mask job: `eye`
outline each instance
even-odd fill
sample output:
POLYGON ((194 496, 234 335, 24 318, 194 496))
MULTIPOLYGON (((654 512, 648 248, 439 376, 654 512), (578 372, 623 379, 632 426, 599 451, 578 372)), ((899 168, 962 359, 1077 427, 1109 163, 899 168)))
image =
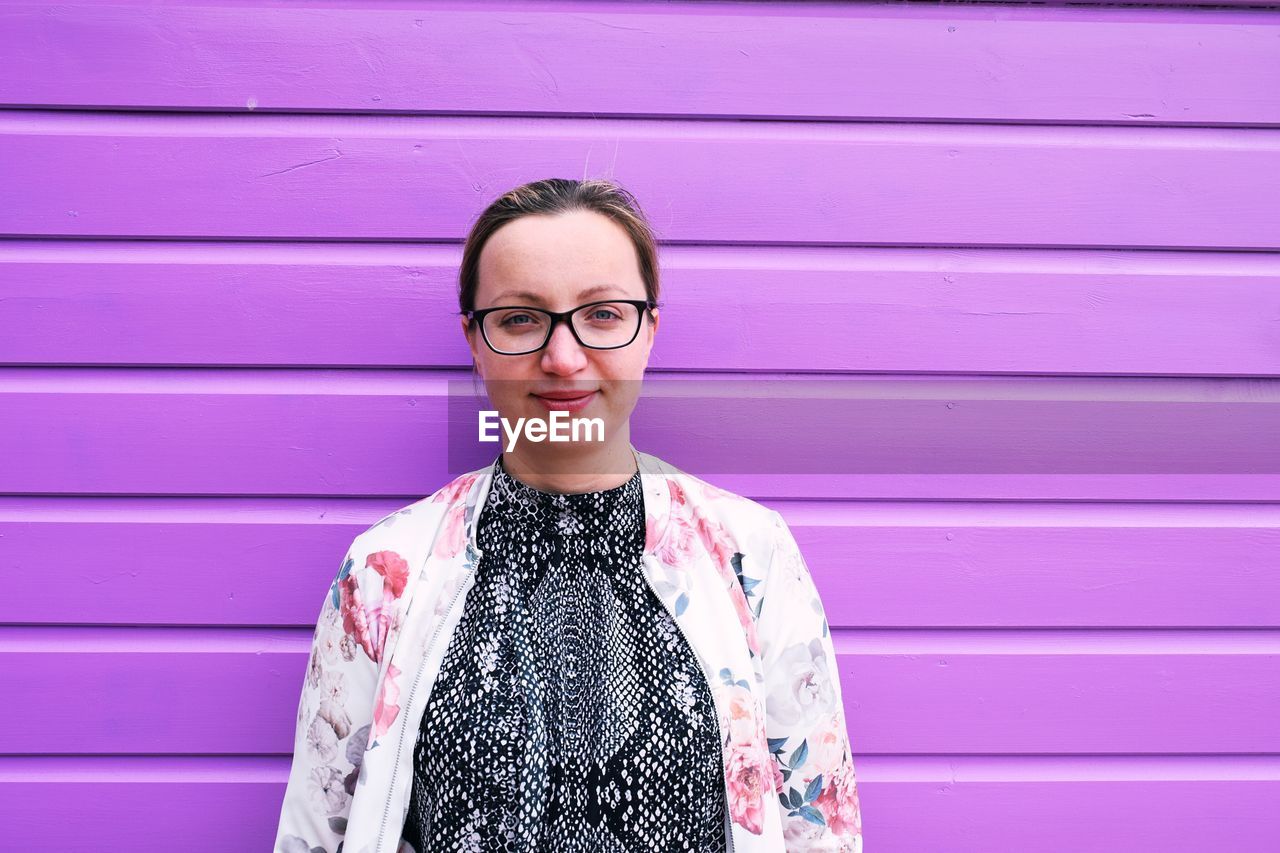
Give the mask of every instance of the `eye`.
POLYGON ((607 322, 622 319, 620 314, 613 306, 596 306, 591 311, 591 320, 594 322, 607 322))
POLYGON ((512 327, 532 324, 536 324, 537 320, 534 316, 527 313, 512 313, 503 316, 500 321, 500 325, 504 327, 512 327))

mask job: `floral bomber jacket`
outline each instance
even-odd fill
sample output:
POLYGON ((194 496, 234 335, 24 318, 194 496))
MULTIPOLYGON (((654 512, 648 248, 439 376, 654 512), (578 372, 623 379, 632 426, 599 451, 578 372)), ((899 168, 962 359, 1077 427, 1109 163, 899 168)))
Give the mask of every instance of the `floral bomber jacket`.
MULTIPOLYGON (((721 735, 728 813, 728 849, 737 853, 800 851, 863 853, 860 805, 832 642, 821 601, 793 536, 780 514, 754 501, 716 487, 632 446, 642 477, 646 517, 646 540, 642 563, 647 579, 693 648, 711 687, 721 735)), ((294 750, 275 842, 274 853, 418 853, 400 838, 412 784, 412 748, 427 701, 482 555, 476 535, 494 464, 460 476, 431 495, 386 516, 356 536, 322 604, 297 712, 294 750)))

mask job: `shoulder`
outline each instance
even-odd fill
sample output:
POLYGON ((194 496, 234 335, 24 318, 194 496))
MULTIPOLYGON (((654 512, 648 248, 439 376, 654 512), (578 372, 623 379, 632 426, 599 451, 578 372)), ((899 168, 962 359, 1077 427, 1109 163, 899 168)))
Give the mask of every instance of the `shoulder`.
POLYGON ((383 516, 363 530, 356 538, 376 538, 390 531, 418 533, 425 524, 438 523, 442 516, 465 505, 474 486, 488 469, 482 468, 459 475, 432 493, 383 516))
POLYGON ((726 523, 751 525, 765 523, 771 524, 775 511, 753 499, 717 486, 703 479, 685 472, 680 472, 670 479, 673 502, 681 502, 694 508, 702 514, 712 515, 726 523))
POLYGON ((735 550, 751 554, 757 563, 767 561, 778 539, 778 527, 785 523, 776 511, 753 499, 721 487, 687 472, 667 465, 664 472, 670 497, 670 511, 677 520, 684 519, 700 528, 720 532, 735 543, 735 550))
POLYGON ((355 535, 349 548, 347 559, 351 564, 348 571, 418 559, 425 555, 425 547, 430 544, 436 531, 450 515, 460 514, 473 494, 473 488, 489 468, 480 468, 457 476, 430 494, 382 516, 355 535))

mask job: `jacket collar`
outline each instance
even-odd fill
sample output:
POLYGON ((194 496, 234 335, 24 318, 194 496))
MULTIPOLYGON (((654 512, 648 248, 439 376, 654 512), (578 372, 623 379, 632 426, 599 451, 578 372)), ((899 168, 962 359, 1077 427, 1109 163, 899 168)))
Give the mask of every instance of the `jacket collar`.
MULTIPOLYGON (((664 536, 669 522, 670 492, 668 477, 678 474, 678 469, 650 454, 639 451, 629 441, 629 445, 641 474, 646 518, 646 535, 644 555, 653 555, 664 536)), ((476 555, 483 554, 478 541, 479 517, 487 502, 487 496, 495 474, 498 459, 481 469, 468 491, 464 517, 465 533, 468 549, 476 555)))

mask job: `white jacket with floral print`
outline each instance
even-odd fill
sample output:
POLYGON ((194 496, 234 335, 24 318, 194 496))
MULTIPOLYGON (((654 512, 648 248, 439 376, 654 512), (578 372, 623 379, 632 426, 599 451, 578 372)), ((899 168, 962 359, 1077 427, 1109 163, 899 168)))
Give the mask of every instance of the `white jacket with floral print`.
MULTIPOLYGON (((795 851, 863 852, 860 807, 832 643, 823 607, 799 549, 782 516, 756 502, 716 487, 631 446, 641 471, 646 515, 646 540, 642 563, 648 581, 693 648, 712 689, 723 747, 729 850, 739 853, 795 851)), ((412 755, 419 724, 482 553, 475 536, 494 468, 490 465, 458 477, 433 494, 382 518, 355 538, 325 598, 317 624, 297 714, 294 751, 274 848, 277 853, 404 853, 412 849, 400 840, 413 778, 412 755)))

